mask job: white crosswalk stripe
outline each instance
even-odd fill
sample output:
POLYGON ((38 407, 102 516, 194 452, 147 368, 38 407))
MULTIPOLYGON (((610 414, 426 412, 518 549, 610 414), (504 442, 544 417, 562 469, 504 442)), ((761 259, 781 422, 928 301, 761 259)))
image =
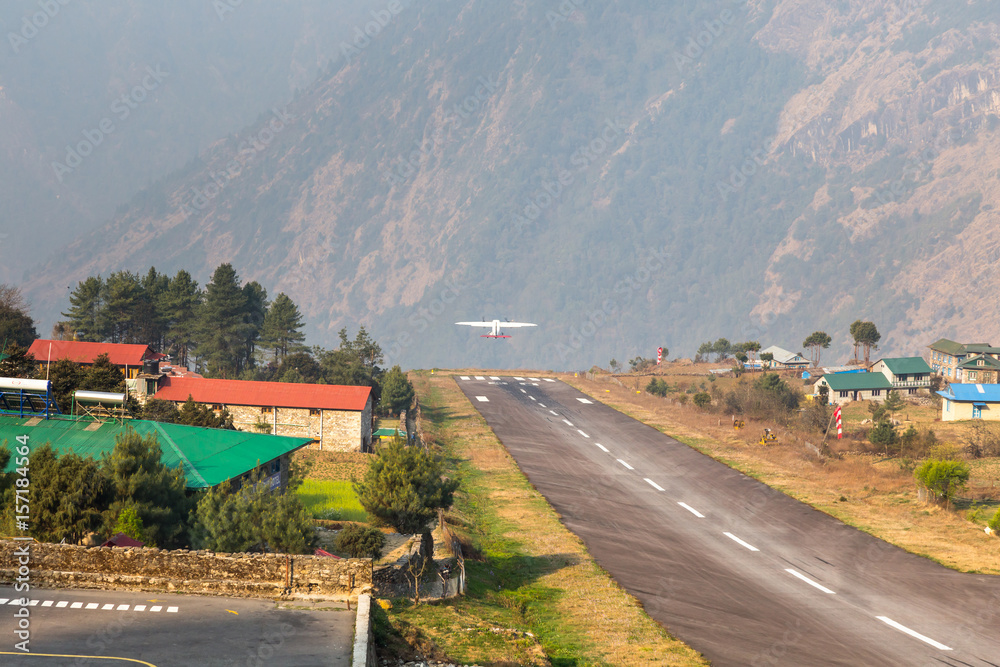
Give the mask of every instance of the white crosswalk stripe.
MULTIPOLYGON (((45 608, 81 610, 109 610, 143 612, 159 612, 165 609, 166 613, 179 613, 179 606, 170 606, 165 608, 160 605, 148 606, 144 604, 108 603, 59 600, 52 600, 31 599, 27 600, 27 606, 39 606, 45 608)), ((21 605, 24 598, 0 598, 0 605, 21 605)))

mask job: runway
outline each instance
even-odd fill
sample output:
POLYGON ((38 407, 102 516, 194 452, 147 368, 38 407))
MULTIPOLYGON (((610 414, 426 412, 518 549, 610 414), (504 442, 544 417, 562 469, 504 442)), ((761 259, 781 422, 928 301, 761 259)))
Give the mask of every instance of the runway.
POLYGON ((532 482, 562 517, 564 524, 584 541, 596 561, 643 604, 650 616, 717 665, 1000 665, 1000 577, 958 573, 887 544, 760 483, 591 398, 564 383, 542 377, 456 376, 455 380, 532 482))

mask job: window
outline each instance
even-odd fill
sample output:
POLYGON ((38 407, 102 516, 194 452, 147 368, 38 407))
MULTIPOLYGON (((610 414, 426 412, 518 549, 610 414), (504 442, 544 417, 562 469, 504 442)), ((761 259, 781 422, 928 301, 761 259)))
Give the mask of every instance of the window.
POLYGON ((918 391, 914 388, 910 388, 907 392, 911 395, 916 394, 916 391, 918 391))
POLYGON ((224 407, 220 404, 213 404, 212 406, 212 410, 217 411, 221 411, 224 407))
POLYGON ((316 409, 310 408, 309 411, 309 415, 312 416, 320 416, 321 412, 321 410, 320 409, 316 409))
POLYGON ((873 389, 871 393, 872 396, 880 396, 882 390, 880 389, 873 389))
POLYGON ((981 366, 985 365, 983 359, 978 359, 977 361, 977 365, 980 366, 981 366))
POLYGON ((839 397, 842 398, 848 398, 849 394, 849 392, 847 391, 839 391, 839 397))
POLYGON ((969 379, 971 382, 975 382, 977 379, 977 372, 975 371, 969 371, 968 373, 969 379))
POLYGON ((261 407, 261 413, 264 414, 272 414, 273 412, 273 407, 261 407))

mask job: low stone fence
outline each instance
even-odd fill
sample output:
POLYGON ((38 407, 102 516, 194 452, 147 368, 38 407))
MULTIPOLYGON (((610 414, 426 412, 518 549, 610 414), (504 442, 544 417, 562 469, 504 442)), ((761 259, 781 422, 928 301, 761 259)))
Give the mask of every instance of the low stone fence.
POLYGON ((281 596, 353 599, 372 591, 372 564, 370 559, 343 559, 306 555, 262 554, 232 554, 182 550, 164 550, 153 548, 86 547, 70 545, 0 540, 0 583, 13 583, 18 574, 19 558, 17 550, 29 545, 29 575, 32 586, 62 587, 200 593, 245 597, 277 597, 281 596))

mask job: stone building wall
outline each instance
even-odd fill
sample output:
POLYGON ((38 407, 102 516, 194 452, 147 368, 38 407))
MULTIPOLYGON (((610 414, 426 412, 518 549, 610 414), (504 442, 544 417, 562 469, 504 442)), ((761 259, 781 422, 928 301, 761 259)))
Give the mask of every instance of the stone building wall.
POLYGON ((370 559, 343 559, 306 555, 260 554, 229 554, 200 551, 97 547, 87 548, 82 546, 0 540, 0 583, 13 583, 18 574, 18 550, 29 544, 29 584, 35 586, 201 593, 243 597, 308 596, 347 599, 370 593, 372 588, 372 565, 370 559))
POLYGON ((317 414, 310 414, 310 409, 288 408, 263 408, 259 406, 249 406, 229 405, 225 406, 232 416, 235 427, 243 431, 255 432, 257 424, 264 423, 271 427, 271 433, 275 435, 295 437, 312 438, 318 441, 312 448, 334 451, 364 451, 371 441, 371 405, 369 401, 364 411, 316 410, 317 414))

